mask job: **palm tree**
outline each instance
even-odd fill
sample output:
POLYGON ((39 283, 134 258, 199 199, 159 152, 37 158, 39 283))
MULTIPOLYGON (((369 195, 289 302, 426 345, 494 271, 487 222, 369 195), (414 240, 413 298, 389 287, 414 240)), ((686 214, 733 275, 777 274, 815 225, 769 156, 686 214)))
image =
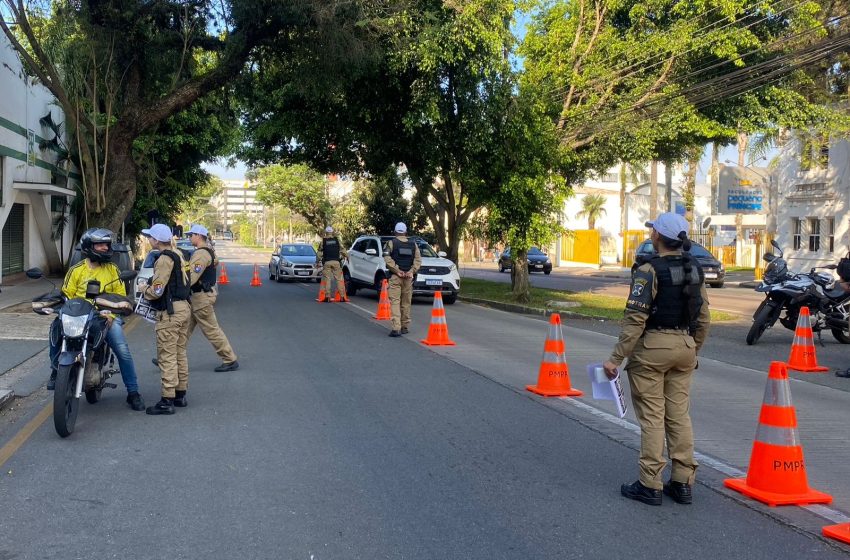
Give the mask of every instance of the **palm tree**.
POLYGON ((605 196, 597 194, 587 195, 582 199, 582 209, 577 215, 577 217, 586 217, 588 221, 588 229, 595 229, 596 220, 598 219, 607 212, 604 206, 607 200, 605 196))

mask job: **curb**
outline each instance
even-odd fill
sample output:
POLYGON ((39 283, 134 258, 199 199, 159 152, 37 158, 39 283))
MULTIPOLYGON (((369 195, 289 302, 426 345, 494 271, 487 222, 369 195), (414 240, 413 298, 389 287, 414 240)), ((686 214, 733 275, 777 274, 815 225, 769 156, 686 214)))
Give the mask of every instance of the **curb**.
POLYGON ((15 394, 13 390, 9 389, 0 389, 0 411, 7 405, 14 400, 15 394))
POLYGON ((557 308, 546 308, 542 309, 516 304, 507 303, 458 295, 458 299, 465 302, 480 305, 507 312, 537 316, 546 319, 553 313, 559 313, 560 315, 579 319, 593 320, 603 322, 606 320, 591 316, 572 312, 557 308))

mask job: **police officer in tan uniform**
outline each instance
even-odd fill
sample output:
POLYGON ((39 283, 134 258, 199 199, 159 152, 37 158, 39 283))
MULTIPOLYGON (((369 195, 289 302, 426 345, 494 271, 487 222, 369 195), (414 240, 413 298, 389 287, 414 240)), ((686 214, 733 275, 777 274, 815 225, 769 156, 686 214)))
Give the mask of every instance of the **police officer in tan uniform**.
POLYGON ((217 259, 213 249, 208 245, 209 231, 203 226, 195 223, 189 231, 191 242, 195 249, 190 259, 189 269, 191 292, 191 317, 189 321, 187 337, 191 337, 196 325, 200 327, 202 332, 212 345, 223 363, 213 370, 217 372, 233 371, 239 368, 237 358, 227 338, 220 327, 213 307, 217 298, 216 278, 217 259))
POLYGON ((395 227, 396 238, 387 242, 384 251, 384 257, 390 276, 388 283, 388 295, 391 305, 392 327, 389 337, 398 337, 409 332, 411 302, 413 282, 421 265, 421 256, 417 244, 406 236, 407 228, 404 223, 398 222, 395 227))
POLYGON ((188 325, 191 317, 189 280, 186 271, 186 266, 181 254, 173 248, 171 228, 163 224, 157 224, 148 229, 142 230, 142 234, 147 236, 152 249, 159 250, 161 254, 155 263, 153 275, 143 293, 144 298, 157 310, 156 336, 158 365, 161 373, 161 400, 153 406, 146 409, 146 413, 151 415, 174 414, 176 406, 185 407, 189 373, 186 349, 188 337, 188 325))
POLYGON ((340 259, 348 255, 342 247, 338 238, 334 235, 334 230, 331 226, 327 226, 322 241, 319 247, 318 257, 323 267, 323 277, 328 295, 326 301, 331 301, 334 293, 331 288, 332 280, 336 283, 336 289, 340 294, 342 301, 349 301, 346 292, 346 288, 341 268, 340 259))
POLYGON ((621 334, 612 354, 603 366, 609 378, 616 378, 618 366, 628 357, 627 369, 634 409, 641 427, 641 448, 639 462, 639 479, 631 484, 623 484, 620 491, 623 496, 651 505, 661 505, 662 491, 679 504, 692 503, 692 486, 698 464, 694 457, 694 442, 689 410, 689 396, 692 374, 698 364, 697 355, 708 334, 710 318, 703 273, 697 261, 688 254, 691 242, 687 239, 688 221, 675 213, 665 213, 646 225, 652 228, 651 240, 658 255, 635 270, 626 306, 621 334), (670 481, 662 483, 661 476, 666 463, 664 456, 665 434, 672 467, 670 481))

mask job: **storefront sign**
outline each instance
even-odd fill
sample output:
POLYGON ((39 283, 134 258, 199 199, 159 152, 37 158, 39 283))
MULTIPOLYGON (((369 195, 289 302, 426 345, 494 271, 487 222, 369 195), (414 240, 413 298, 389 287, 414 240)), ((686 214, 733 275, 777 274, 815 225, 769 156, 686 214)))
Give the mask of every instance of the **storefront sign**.
POLYGON ((753 169, 734 166, 721 166, 719 179, 718 208, 720 214, 763 214, 768 212, 769 191, 768 168, 757 168, 753 169))

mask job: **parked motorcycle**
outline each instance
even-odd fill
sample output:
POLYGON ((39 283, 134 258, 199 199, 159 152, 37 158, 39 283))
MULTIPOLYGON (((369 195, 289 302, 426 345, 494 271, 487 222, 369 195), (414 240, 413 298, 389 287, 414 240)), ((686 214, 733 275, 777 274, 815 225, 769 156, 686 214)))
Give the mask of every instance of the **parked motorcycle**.
MULTIPOLYGON (((116 367, 116 357, 106 342, 107 328, 107 315, 114 314, 126 316, 133 313, 133 304, 127 297, 103 292, 107 286, 101 286, 99 281, 90 281, 87 286, 86 297, 68 299, 54 286, 54 290, 32 300, 32 308, 35 313, 46 315, 57 314, 59 319, 51 325, 50 338, 60 349, 57 360, 57 374, 55 387, 53 416, 55 429, 62 438, 67 437, 74 431, 80 397, 84 394, 88 403, 93 404, 100 400, 102 391, 105 387, 116 388, 117 384, 106 382, 113 375, 120 372, 116 367)), ((132 280, 137 274, 133 271, 123 271, 115 282, 132 280)), ((26 271, 28 277, 34 279, 43 278, 43 272, 37 268, 26 271)))
POLYGON ((768 264, 765 270, 762 282, 755 290, 766 294, 765 298, 753 315, 753 323, 746 337, 747 345, 754 345, 768 329, 778 321, 787 329, 795 331, 801 307, 809 307, 813 331, 820 337, 823 330, 829 329, 837 340, 843 344, 850 344, 850 327, 847 322, 850 317, 850 294, 835 285, 832 273, 818 272, 818 269, 835 270, 837 265, 814 267, 807 273, 792 274, 788 272, 788 267, 782 250, 776 242, 772 240, 771 244, 778 250, 779 256, 767 252, 763 257, 768 264))

